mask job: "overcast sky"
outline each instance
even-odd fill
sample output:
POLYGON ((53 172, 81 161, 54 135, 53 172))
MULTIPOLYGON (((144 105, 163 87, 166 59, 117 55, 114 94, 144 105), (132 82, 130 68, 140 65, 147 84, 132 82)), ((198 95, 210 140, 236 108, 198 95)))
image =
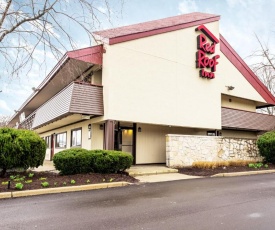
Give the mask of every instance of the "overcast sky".
MULTIPOLYGON (((102 24, 102 29, 132 24, 193 12, 200 12, 216 14, 221 16, 220 23, 220 32, 247 63, 252 64, 253 61, 247 57, 260 48, 255 35, 256 33, 262 42, 269 45, 271 52, 275 53, 275 0, 124 0, 125 2, 121 15, 114 16, 112 20, 112 25, 108 24, 102 24)), ((23 75, 18 78, 11 80, 7 77, 0 78, 0 90, 3 90, 0 94, 0 115, 13 115, 15 109, 16 111, 32 92, 32 87, 38 86, 43 79, 51 70, 58 61, 49 59, 50 61, 48 68, 45 73, 40 73, 36 67, 26 76, 23 75)), ((74 38, 79 41, 81 37, 74 38)))

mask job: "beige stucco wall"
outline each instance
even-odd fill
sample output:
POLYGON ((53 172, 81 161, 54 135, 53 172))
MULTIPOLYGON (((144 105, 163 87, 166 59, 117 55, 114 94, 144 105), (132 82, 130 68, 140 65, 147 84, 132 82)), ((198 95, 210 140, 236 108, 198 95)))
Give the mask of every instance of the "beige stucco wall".
MULTIPOLYGON (((221 129, 221 94, 225 94, 256 101, 264 102, 263 98, 253 88, 233 65, 225 57, 219 50, 219 43, 216 47, 216 53, 222 57, 218 60, 219 64, 217 65, 216 78, 212 80, 205 79, 199 77, 199 69, 195 69, 195 56, 197 49, 197 41, 196 37, 200 33, 195 31, 195 27, 185 29, 108 46, 110 45, 105 45, 106 53, 104 53, 103 62, 104 108, 105 114, 103 119, 109 119, 165 125, 211 129, 221 129), (235 86, 234 90, 228 91, 226 87, 229 85, 235 86)), ((206 23, 206 27, 219 39, 219 22, 206 23)), ((248 105, 247 109, 251 109, 248 105)))
MULTIPOLYGON (((70 125, 43 133, 44 134, 40 134, 41 137, 44 137, 49 136, 54 133, 56 134, 66 132, 67 134, 67 148, 71 148, 71 130, 78 128, 82 128, 82 146, 80 147, 87 149, 103 149, 103 130, 100 130, 99 125, 100 124, 92 124, 91 120, 86 120, 88 121, 85 121, 70 125), (88 139, 88 125, 91 124, 92 126, 91 139, 88 139)), ((46 156, 45 159, 48 160, 50 159, 50 148, 48 148, 46 152, 46 156)), ((55 148, 54 151, 56 153, 61 151, 65 149, 66 148, 55 148)))
POLYGON ((250 100, 252 100, 260 102, 265 102, 265 101, 261 96, 237 69, 224 55, 223 53, 220 53, 221 56, 219 65, 217 67, 220 71, 219 85, 222 94, 233 96, 250 100), (225 86, 231 86, 235 87, 234 90, 228 90, 229 89, 225 86))
MULTIPOLYGON (((221 112, 220 92, 216 91, 216 82, 203 79, 199 77, 199 70, 195 68, 195 57, 197 42, 196 37, 199 33, 195 31, 195 27, 186 29, 117 44, 109 46, 105 46, 106 50, 103 59, 104 110, 106 119, 111 119, 129 121, 135 121, 146 123, 194 127, 220 128, 221 122, 220 114, 221 112)), ((218 23, 210 23, 207 27, 218 37, 218 23)))
POLYGON ((225 107, 230 108, 243 110, 247 111, 256 112, 256 105, 255 101, 239 98, 233 96, 227 95, 222 95, 221 100, 222 100, 221 103, 222 107, 225 107))
POLYGON ((198 135, 205 135, 206 131, 202 130, 192 129, 177 127, 172 127, 156 125, 142 124, 137 124, 137 128, 138 127, 142 128, 142 132, 137 132, 136 147, 136 164, 151 163, 165 163, 166 156, 165 149, 166 151, 165 142, 165 135, 171 133, 181 134, 198 135))

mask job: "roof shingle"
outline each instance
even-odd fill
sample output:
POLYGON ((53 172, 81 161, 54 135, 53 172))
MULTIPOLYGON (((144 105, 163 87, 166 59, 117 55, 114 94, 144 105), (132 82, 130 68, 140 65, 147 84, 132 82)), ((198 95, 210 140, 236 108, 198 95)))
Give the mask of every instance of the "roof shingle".
POLYGON ((252 130, 257 131, 267 131, 274 130, 275 126, 275 116, 271 115, 263 114, 252 112, 222 107, 222 127, 225 129, 249 130, 252 131, 252 130))
POLYGON ((110 29, 99 31, 94 32, 94 34, 99 36, 107 42, 107 43, 112 44, 135 39, 139 38, 172 31, 193 26, 205 23, 219 20, 220 16, 212 14, 195 12, 193 13, 185 14, 177 16, 156 20, 137 24, 126 26, 110 29), (123 38, 125 39, 115 39, 118 38, 123 38))

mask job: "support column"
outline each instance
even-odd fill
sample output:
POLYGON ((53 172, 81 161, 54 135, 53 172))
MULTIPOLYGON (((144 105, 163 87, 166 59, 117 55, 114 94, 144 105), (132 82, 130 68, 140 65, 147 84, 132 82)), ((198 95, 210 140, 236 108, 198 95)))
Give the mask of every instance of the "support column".
POLYGON ((133 164, 136 164, 136 149, 137 133, 137 123, 133 123, 133 139, 132 152, 134 160, 133 164))
POLYGON ((115 121, 113 120, 106 120, 104 127, 104 149, 109 150, 114 150, 114 135, 115 125, 115 121))

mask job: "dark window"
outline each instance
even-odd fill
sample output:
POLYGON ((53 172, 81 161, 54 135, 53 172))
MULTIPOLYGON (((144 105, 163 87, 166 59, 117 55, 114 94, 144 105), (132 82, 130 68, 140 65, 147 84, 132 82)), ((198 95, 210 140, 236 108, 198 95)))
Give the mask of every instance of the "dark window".
POLYGON ((82 129, 80 128, 76 129, 75 129, 71 131, 71 145, 72 147, 77 146, 81 146, 82 142, 82 129))
POLYGON ((60 148, 66 148, 67 140, 66 136, 66 132, 62 133, 56 134, 56 138, 55 147, 60 148))
POLYGON ((214 130, 212 131, 207 131, 207 136, 217 136, 216 133, 216 131, 214 130))

